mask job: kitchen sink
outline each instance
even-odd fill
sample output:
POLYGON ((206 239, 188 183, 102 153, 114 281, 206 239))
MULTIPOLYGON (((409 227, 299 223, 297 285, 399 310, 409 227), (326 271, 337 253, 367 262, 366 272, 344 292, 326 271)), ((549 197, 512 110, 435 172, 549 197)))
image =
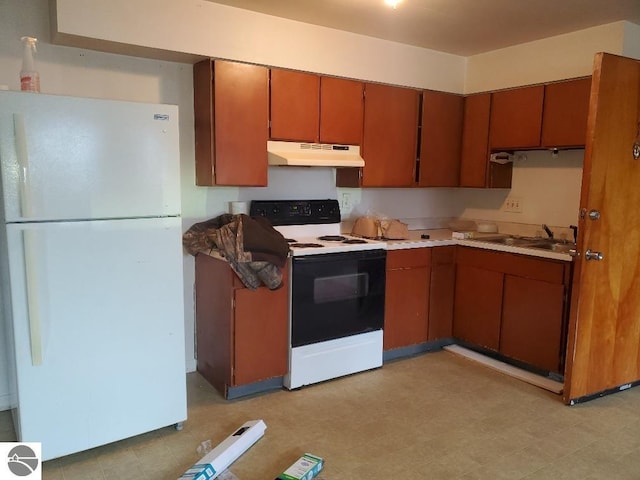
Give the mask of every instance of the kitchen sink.
POLYGON ((561 253, 571 253, 572 250, 575 251, 575 244, 561 241, 547 240, 538 242, 527 245, 528 247, 546 250, 561 253))
POLYGON ((493 237, 477 238, 478 241, 502 245, 518 247, 538 249, 560 253, 564 253, 569 254, 573 251, 575 251, 575 244, 564 240, 560 240, 549 238, 548 239, 536 237, 500 236, 502 237, 493 237))
POLYGON ((480 241, 497 244, 512 246, 520 246, 529 245, 532 243, 541 240, 531 237, 513 237, 509 236, 507 237, 491 237, 479 238, 476 240, 480 241))

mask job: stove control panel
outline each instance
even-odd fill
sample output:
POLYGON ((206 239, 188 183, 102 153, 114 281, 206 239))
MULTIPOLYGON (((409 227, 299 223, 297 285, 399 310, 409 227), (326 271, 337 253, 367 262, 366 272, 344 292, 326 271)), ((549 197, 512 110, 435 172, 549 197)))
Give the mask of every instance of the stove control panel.
POLYGON ((338 201, 334 199, 328 199, 324 200, 273 200, 269 201, 255 200, 251 202, 250 212, 250 216, 260 216, 268 219, 274 226, 283 225, 297 225, 318 224, 339 223, 341 219, 340 211, 338 201))

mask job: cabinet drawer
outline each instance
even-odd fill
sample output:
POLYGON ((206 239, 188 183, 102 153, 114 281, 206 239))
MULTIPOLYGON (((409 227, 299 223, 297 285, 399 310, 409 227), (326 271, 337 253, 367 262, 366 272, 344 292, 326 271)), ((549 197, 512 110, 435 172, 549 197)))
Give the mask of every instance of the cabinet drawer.
POLYGON ((412 249, 394 250, 387 252, 387 257, 386 264, 387 270, 420 267, 429 266, 431 262, 431 248, 416 248, 412 249))

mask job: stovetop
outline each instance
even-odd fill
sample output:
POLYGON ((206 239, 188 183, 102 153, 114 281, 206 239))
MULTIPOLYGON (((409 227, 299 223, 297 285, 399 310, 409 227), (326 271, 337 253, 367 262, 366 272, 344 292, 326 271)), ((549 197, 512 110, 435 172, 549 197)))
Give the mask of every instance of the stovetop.
POLYGON ((261 216, 267 218, 272 224, 289 242, 292 256, 310 255, 379 249, 384 248, 383 242, 351 236, 340 232, 340 222, 341 218, 338 201, 331 199, 325 200, 288 200, 266 201, 251 201, 250 216, 261 216))

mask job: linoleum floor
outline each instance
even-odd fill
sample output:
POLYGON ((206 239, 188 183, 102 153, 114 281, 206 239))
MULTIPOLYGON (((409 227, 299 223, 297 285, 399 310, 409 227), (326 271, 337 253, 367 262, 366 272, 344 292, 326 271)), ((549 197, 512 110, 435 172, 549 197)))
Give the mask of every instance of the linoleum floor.
MULTIPOLYGON (((570 407, 565 406, 556 395, 444 351, 440 351, 386 364, 383 368, 292 391, 278 391, 227 402, 197 373, 188 374, 188 419, 181 432, 169 427, 77 454, 45 462, 42 478, 50 480, 175 479, 200 458, 196 448, 209 438, 214 446, 247 420, 263 419, 267 426, 266 435, 231 466, 231 471, 241 480, 272 480, 302 454, 308 452, 325 458, 327 464, 320 477, 325 480, 431 479, 444 480, 555 480, 572 479, 640 480, 640 387, 570 407)), ((9 412, 0 412, 0 441, 15 440, 9 412)))

